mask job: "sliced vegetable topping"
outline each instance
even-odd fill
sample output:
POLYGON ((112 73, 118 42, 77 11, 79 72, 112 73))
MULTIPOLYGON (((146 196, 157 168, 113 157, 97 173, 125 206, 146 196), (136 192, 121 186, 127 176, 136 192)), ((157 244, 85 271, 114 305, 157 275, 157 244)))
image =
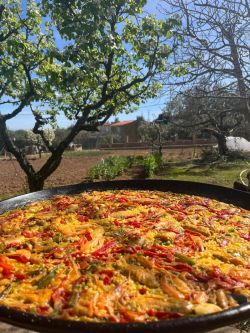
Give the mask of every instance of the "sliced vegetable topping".
POLYGON ((0 243, 0 304, 44 316, 81 321, 100 322, 142 322, 175 319, 184 316, 197 316, 221 311, 239 305, 230 295, 241 294, 250 302, 250 251, 249 242, 250 212, 240 208, 210 199, 166 192, 150 191, 116 190, 118 191, 87 192, 74 196, 61 195, 45 201, 35 202, 25 207, 0 215, 1 228, 0 243))

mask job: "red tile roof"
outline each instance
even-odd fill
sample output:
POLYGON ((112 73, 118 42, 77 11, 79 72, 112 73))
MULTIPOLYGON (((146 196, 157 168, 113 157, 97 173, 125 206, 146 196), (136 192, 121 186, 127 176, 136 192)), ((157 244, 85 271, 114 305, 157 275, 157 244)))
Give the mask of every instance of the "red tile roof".
POLYGON ((112 127, 121 126, 123 126, 134 122, 137 120, 130 120, 126 121, 122 121, 111 124, 112 127))

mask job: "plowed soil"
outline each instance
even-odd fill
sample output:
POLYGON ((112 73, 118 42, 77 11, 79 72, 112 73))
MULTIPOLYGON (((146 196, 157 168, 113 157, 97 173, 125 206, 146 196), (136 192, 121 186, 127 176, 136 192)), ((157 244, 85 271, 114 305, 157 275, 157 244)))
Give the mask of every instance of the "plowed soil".
MULTIPOLYGON (((148 153, 148 150, 119 150, 115 151, 105 151, 97 156, 83 156, 79 155, 67 157, 69 156, 64 156, 58 169, 45 181, 45 188, 71 184, 77 184, 86 181, 87 173, 90 167, 94 166, 104 158, 110 155, 144 155, 148 153)), ((22 170, 16 160, 8 160, 0 159, 0 200, 9 197, 24 193, 28 191, 25 173, 22 170)), ((169 152, 165 151, 163 156, 172 160, 175 159, 191 158, 193 149, 185 149, 185 154, 182 149, 174 150, 172 148, 169 152)), ((36 170, 40 169, 47 159, 43 157, 41 158, 31 159, 30 162, 36 170)), ((130 171, 127 175, 119 177, 119 179, 125 178, 126 179, 134 179, 140 177, 138 174, 138 170, 136 169, 130 171)))
MULTIPOLYGON (((47 180, 44 187, 51 187, 82 182, 86 176, 88 168, 97 163, 101 159, 97 157, 89 157, 70 158, 64 157, 59 167, 47 180)), ((9 195, 27 191, 26 187, 27 187, 25 174, 19 166, 17 162, 8 160, 6 161, 2 160, 0 163, 0 196, 9 196, 9 195)), ((32 161, 32 164, 37 171, 43 164, 44 164, 45 160, 43 158, 32 161)))

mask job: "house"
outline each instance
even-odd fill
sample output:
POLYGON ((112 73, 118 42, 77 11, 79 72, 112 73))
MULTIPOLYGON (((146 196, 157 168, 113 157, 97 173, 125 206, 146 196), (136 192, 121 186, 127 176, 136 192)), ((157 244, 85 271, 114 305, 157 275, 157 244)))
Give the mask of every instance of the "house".
POLYGON ((112 137, 112 144, 115 143, 136 143, 140 141, 140 139, 138 131, 139 126, 141 122, 141 118, 134 120, 120 121, 113 123, 110 125, 112 137))

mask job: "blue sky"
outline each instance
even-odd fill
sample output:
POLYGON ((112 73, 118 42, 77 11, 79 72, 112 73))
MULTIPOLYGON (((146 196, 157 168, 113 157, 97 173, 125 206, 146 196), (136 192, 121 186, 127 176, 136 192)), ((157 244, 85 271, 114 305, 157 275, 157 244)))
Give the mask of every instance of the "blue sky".
MULTIPOLYGON (((151 120, 155 118, 161 111, 168 97, 163 95, 157 98, 148 100, 147 102, 139 106, 138 110, 132 113, 126 114, 119 114, 118 116, 119 120, 125 120, 134 119, 138 116, 143 116, 147 120, 151 120)), ((8 121, 7 125, 9 129, 29 129, 33 127, 34 123, 33 117, 29 110, 22 110, 24 111, 12 120, 8 121)), ((161 18, 161 14, 158 9, 159 8, 159 4, 161 0, 148 0, 147 6, 145 8, 148 13, 154 13, 157 17, 161 18)), ((67 127, 73 123, 68 120, 63 116, 58 116, 58 123, 59 127, 67 127)), ((114 116, 111 120, 114 120, 114 116)))

